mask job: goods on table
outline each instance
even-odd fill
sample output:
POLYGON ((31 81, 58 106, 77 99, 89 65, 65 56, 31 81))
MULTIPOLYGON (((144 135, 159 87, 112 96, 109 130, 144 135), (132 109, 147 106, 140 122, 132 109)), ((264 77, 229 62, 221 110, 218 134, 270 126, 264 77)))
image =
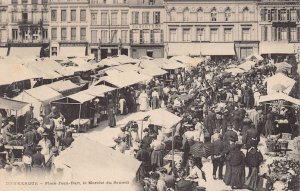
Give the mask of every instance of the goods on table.
POLYGON ((299 177, 300 169, 300 162, 295 160, 287 159, 284 159, 280 160, 274 160, 269 166, 269 177, 272 181, 274 184, 276 181, 280 181, 285 184, 285 188, 293 189, 295 187, 295 183, 297 183, 297 178, 299 177))

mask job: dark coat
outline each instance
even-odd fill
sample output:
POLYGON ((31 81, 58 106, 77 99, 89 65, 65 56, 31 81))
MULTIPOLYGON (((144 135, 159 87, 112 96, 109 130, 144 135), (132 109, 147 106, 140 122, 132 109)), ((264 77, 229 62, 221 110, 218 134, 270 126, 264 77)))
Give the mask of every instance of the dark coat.
POLYGON ((225 146, 223 141, 219 139, 212 143, 213 152, 213 156, 211 157, 218 156, 224 157, 224 154, 225 146))
POLYGON ((258 168, 262 161, 263 161, 263 157, 260 151, 259 151, 255 148, 250 149, 248 152, 247 151, 245 162, 246 160, 246 165, 250 167, 254 167, 258 168))

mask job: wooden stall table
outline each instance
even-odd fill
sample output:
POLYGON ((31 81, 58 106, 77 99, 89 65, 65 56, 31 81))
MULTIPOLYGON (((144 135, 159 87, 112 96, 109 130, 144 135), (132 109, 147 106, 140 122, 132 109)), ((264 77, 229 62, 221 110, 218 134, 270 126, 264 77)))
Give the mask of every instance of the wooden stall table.
POLYGON ((12 153, 12 156, 11 161, 22 161, 23 152, 24 148, 24 146, 7 145, 3 146, 6 148, 4 149, 8 151, 8 153, 12 153))
POLYGON ((91 123, 90 119, 75 119, 70 125, 75 127, 76 130, 77 128, 77 132, 86 132, 90 127, 91 123))

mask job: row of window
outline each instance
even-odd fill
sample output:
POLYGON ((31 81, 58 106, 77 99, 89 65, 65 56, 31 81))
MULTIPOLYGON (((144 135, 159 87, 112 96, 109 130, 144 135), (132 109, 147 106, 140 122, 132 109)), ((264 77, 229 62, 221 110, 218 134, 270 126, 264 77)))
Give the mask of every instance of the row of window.
MULTIPOLYGON (((110 25, 118 25, 118 12, 113 12, 110 14, 110 18, 108 12, 103 12, 99 15, 101 15, 101 25, 105 25, 103 26, 110 25)), ((91 25, 98 25, 98 13, 91 13, 91 25)), ((128 13, 126 12, 121 12, 121 25, 127 25, 127 21, 128 13)))
MULTIPOLYGON (((169 32, 169 41, 172 42, 177 42, 181 41, 186 42, 191 42, 192 40, 192 33, 190 28, 184 28, 182 31, 182 36, 183 37, 179 38, 177 29, 170 29, 169 32)), ((218 38, 220 37, 219 32, 220 29, 216 28, 210 28, 209 34, 209 38, 211 42, 218 42, 222 40, 222 39, 218 38)), ((208 39, 206 38, 205 37, 205 33, 204 35, 205 29, 203 28, 198 28, 194 37, 193 40, 198 41, 204 41, 208 39)), ((224 28, 224 41, 227 42, 231 42, 234 40, 233 37, 233 29, 231 28, 224 28)), ((247 41, 251 40, 251 35, 250 28, 243 28, 242 31, 242 39, 243 41, 247 41)))
POLYGON ((300 27, 293 27, 289 28, 283 27, 274 27, 270 28, 263 26, 261 28, 261 40, 264 41, 272 40, 273 41, 287 41, 285 40, 292 41, 300 41, 300 27), (268 29, 271 29, 271 33, 270 34, 268 29), (271 40, 270 38, 271 36, 271 40))
MULTIPOLYGON (((60 29, 61 39, 63 41, 64 41, 68 40, 67 37, 67 28, 64 27, 60 29)), ((80 28, 80 41, 84 41, 88 40, 86 38, 86 28, 82 28, 84 27, 80 28)), ((52 28, 51 31, 51 39, 54 40, 58 40, 57 34, 58 32, 57 28, 52 28)), ((77 28, 71 28, 70 34, 71 32, 71 38, 70 40, 77 40, 77 28)))
MULTIPOLYGON (((61 16, 60 20, 58 20, 57 15, 57 10, 51 10, 51 21, 57 22, 56 21, 66 22, 67 20, 67 10, 61 10, 61 16)), ((70 18, 69 20, 73 22, 76 22, 77 20, 77 11, 76 9, 72 9, 71 11, 70 9, 70 18)), ((80 10, 80 21, 82 22, 86 21, 86 10, 80 10)))
POLYGON ((300 20, 300 9, 262 9, 261 12, 261 21, 296 21, 300 20))
POLYGON ((12 14, 11 21, 14 22, 22 21, 26 22, 28 21, 37 22, 41 20, 45 22, 48 21, 48 12, 43 12, 42 11, 41 18, 39 17, 41 16, 33 12, 30 13, 26 12, 22 12, 21 14, 21 18, 20 20, 18 16, 19 14, 20 13, 13 11, 12 14), (29 15, 31 15, 31 17, 29 20, 29 15))
MULTIPOLYGON (((103 12, 99 15, 101 15, 101 25, 118 25, 118 12, 114 12, 110 13, 110 18, 108 12, 103 12)), ((136 11, 135 11, 133 12, 132 13, 132 19, 131 23, 134 24, 150 24, 150 13, 149 11, 143 12, 141 13, 142 17, 142 21, 140 23, 140 12, 136 11)), ((153 12, 153 24, 159 24, 161 21, 160 16, 161 18, 160 12, 156 11, 158 12, 153 12)), ((121 12, 121 25, 127 25, 128 23, 128 13, 126 12, 121 12)), ((94 25, 98 25, 98 13, 91 13, 91 24, 94 25)))
MULTIPOLYGON (((91 4, 108 4, 108 0, 91 0, 91 2, 90 0, 91 4)), ((112 4, 127 4, 127 0, 113 0, 109 3, 112 4)))
POLYGON ((20 40, 18 39, 25 40, 47 40, 48 38, 48 30, 46 29, 41 30, 43 31, 36 30, 38 29, 30 30, 24 30, 12 29, 12 40, 20 40), (41 38, 43 39, 40 39, 41 38))
MULTIPOLYGON (((173 22, 182 21, 186 22, 193 21, 203 22, 204 21, 204 17, 205 15, 202 9, 200 9, 195 13, 190 13, 188 9, 186 9, 182 12, 184 13, 179 13, 174 10, 170 11, 169 16, 169 21, 173 22), (196 16, 196 20, 191 19, 191 16, 196 16)), ((220 17, 222 16, 217 16, 221 14, 220 12, 219 14, 216 8, 213 8, 209 14, 210 14, 210 21, 216 22, 217 21, 232 21, 232 10, 229 8, 227 8, 223 14, 223 18, 220 17)), ((250 17, 251 15, 249 9, 246 7, 245 7, 242 12, 242 21, 250 21, 250 17)))
MULTIPOLYGON (((140 44, 145 43, 162 43, 163 37, 163 31, 158 29, 151 30, 145 29, 146 30, 141 30, 133 29, 135 30, 130 30, 130 42, 132 43, 136 43, 140 44)), ((118 30, 101 30, 99 35, 98 30, 92 30, 91 33, 91 37, 92 43, 98 43, 99 41, 102 43, 110 43, 108 42, 115 43, 120 43, 118 42, 124 43, 128 43, 128 30, 121 30, 121 37, 122 38, 118 39, 118 30)))

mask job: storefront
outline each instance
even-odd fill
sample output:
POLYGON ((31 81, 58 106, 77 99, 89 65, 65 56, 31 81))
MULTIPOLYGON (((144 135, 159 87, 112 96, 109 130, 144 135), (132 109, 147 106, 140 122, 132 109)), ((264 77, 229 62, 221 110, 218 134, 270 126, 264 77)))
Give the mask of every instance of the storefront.
POLYGON ((94 55, 96 59, 97 60, 101 60, 106 58, 109 57, 120 55, 124 55, 128 56, 129 55, 129 51, 130 47, 128 46, 122 46, 120 49, 120 46, 116 45, 109 45, 106 44, 102 45, 92 45, 90 48, 90 54, 94 55))
POLYGON ((164 46, 162 45, 132 45, 131 48, 131 54, 132 58, 139 58, 143 56, 147 56, 153 58, 163 58, 164 56, 164 46))
POLYGON ((257 41, 235 41, 235 50, 237 54, 237 57, 241 59, 245 59, 247 57, 254 54, 258 54, 259 48, 259 42, 257 41))
POLYGON ((60 43, 54 42, 52 43, 51 44, 51 51, 50 55, 53 56, 73 57, 83 57, 87 55, 87 50, 88 44, 84 42, 85 43, 60 43))
POLYGON ((291 56, 295 56, 297 53, 298 49, 300 49, 300 43, 296 43, 280 42, 261 42, 260 45, 260 51, 259 51, 262 56, 267 57, 274 59, 275 62, 281 62, 291 56))

